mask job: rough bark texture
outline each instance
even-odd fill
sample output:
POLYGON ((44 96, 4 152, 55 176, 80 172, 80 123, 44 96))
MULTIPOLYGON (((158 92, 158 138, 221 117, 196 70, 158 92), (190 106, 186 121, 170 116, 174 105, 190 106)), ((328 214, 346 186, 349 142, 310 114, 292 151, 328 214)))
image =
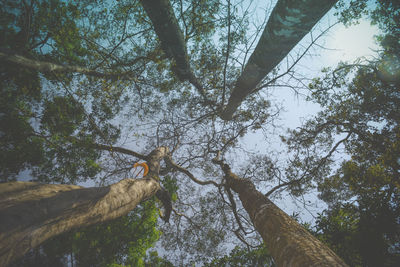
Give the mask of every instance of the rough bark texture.
POLYGON ((30 182, 13 182, 0 184, 0 215, 1 219, 0 226, 0 265, 5 266, 13 260, 23 255, 28 251, 50 238, 74 228, 94 224, 122 216, 135 208, 140 202, 153 196, 161 187, 155 179, 125 179, 108 187, 87 188, 71 185, 42 184, 30 182))
POLYGON ((174 13, 169 0, 141 0, 141 4, 152 22, 155 31, 161 42, 162 49, 166 54, 167 56, 175 61, 174 71, 180 80, 191 80, 195 78, 191 70, 187 54, 186 43, 185 45, 184 37, 174 13))
POLYGON ((279 0, 272 12, 261 37, 243 72, 238 79, 232 92, 227 105, 221 114, 221 118, 228 120, 232 119, 233 114, 244 99, 251 93, 267 74, 271 72, 287 55, 292 49, 332 7, 338 0, 279 0))
POLYGON ((0 266, 5 266, 12 261, 23 255, 31 249, 39 245, 46 240, 57 235, 75 228, 98 223, 125 215, 132 210, 142 201, 156 195, 163 203, 165 210, 163 218, 167 223, 172 209, 169 193, 160 186, 158 175, 160 168, 160 161, 170 154, 168 147, 159 147, 146 156, 139 155, 148 160, 149 172, 145 179, 125 179, 112 185, 105 187, 84 188, 79 186, 71 185, 45 184, 30 182, 13 182, 0 184, 0 266))
POLYGON ((311 266, 319 267, 324 266, 348 266, 333 251, 314 237, 293 219, 281 210, 266 197, 256 189, 254 185, 248 180, 239 178, 227 168, 224 169, 228 185, 237 193, 244 207, 248 213, 256 229, 262 237, 267 248, 277 265, 282 266, 298 267, 311 266))
MULTIPOLYGON (((147 176, 159 181, 160 161, 170 156, 170 152, 168 147, 163 146, 154 150, 147 156, 149 169, 149 172, 147 176)), ((161 185, 160 188, 156 193, 157 198, 161 201, 164 207, 164 213, 161 218, 166 222, 168 222, 172 209, 172 201, 169 192, 165 190, 161 185)))

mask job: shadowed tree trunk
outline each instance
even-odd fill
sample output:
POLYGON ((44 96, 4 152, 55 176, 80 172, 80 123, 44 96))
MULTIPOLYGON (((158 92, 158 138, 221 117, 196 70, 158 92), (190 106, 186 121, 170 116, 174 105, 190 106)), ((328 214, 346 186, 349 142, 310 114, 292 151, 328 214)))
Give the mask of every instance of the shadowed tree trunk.
POLYGON ((141 202, 155 195, 163 202, 165 210, 164 220, 168 221, 171 208, 171 202, 168 193, 160 186, 158 176, 161 161, 169 152, 167 147, 161 147, 142 157, 148 160, 149 172, 145 179, 126 179, 106 187, 85 188, 73 185, 43 184, 32 182, 13 182, 0 184, 0 265, 5 266, 12 261, 22 256, 31 249, 39 245, 47 239, 68 231, 74 228, 86 226, 117 218, 126 214, 132 210, 141 202))
POLYGON ((224 172, 227 184, 231 189, 237 193, 255 228, 262 237, 267 248, 274 260, 277 266, 287 266, 296 267, 313 266, 317 267, 326 266, 348 266, 333 251, 313 236, 297 222, 285 213, 265 196, 257 190, 252 182, 246 179, 240 178, 231 172, 230 167, 218 160, 213 161, 220 165, 224 172))
POLYGON ((140 0, 141 4, 152 22, 155 31, 161 42, 162 49, 166 54, 167 56, 175 61, 174 71, 180 80, 190 80, 194 78, 194 76, 191 70, 187 54, 186 43, 185 45, 184 37, 174 13, 173 9, 169 0, 140 0))
POLYGON ((228 120, 232 119, 233 114, 240 105, 243 100, 251 93, 267 74, 271 72, 287 55, 294 47, 312 28, 332 7, 338 0, 305 0, 301 1, 285 0, 278 0, 278 1, 271 14, 261 37, 244 70, 238 79, 232 92, 227 105, 221 114, 221 118, 228 120))
POLYGON ((173 59, 174 63, 172 69, 178 78, 183 81, 188 80, 198 91, 202 96, 206 105, 215 105, 212 100, 207 99, 206 93, 203 87, 197 79, 192 71, 188 57, 186 45, 183 34, 180 28, 172 7, 169 0, 140 0, 141 4, 152 22, 154 29, 161 43, 162 48, 168 58, 173 59))

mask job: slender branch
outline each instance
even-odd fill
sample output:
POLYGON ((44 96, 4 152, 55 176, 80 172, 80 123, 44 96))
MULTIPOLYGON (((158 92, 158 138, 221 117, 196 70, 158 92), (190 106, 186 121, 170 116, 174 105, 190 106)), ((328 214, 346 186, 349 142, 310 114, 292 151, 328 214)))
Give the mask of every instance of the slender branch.
POLYGON ((246 232, 242 224, 237 212, 236 203, 233 197, 233 196, 232 192, 231 192, 229 187, 225 186, 226 191, 229 199, 231 208, 237 223, 238 223, 239 230, 243 231, 245 234, 246 232))
POLYGON ((203 185, 209 185, 211 184, 217 187, 220 187, 221 185, 211 180, 206 181, 202 181, 198 179, 189 171, 181 166, 177 164, 172 160, 170 156, 169 156, 165 158, 166 163, 176 170, 187 175, 191 180, 198 184, 203 185))
MULTIPOLYGON (((328 153, 328 154, 319 161, 318 165, 311 170, 310 174, 314 174, 332 155, 336 150, 340 144, 348 140, 352 133, 353 132, 349 132, 347 136, 341 140, 337 142, 334 146, 328 153)), ((279 189, 299 182, 305 178, 306 174, 303 174, 300 178, 283 183, 278 185, 274 187, 265 194, 266 197, 268 197, 274 192, 279 189)))
POLYGON ((237 230, 233 231, 239 240, 245 244, 248 248, 253 248, 253 249, 258 247, 259 246, 255 246, 250 244, 240 235, 239 230, 238 228, 237 230))
POLYGON ((23 67, 46 73, 53 72, 65 73, 67 72, 80 73, 96 77, 108 78, 113 79, 129 79, 127 80, 133 79, 127 76, 134 74, 132 72, 118 73, 105 73, 90 69, 79 66, 66 66, 44 61, 35 60, 27 58, 23 56, 15 54, 11 54, 0 52, 0 61, 4 61, 10 63, 16 64, 23 67))
POLYGON ((227 44, 227 48, 225 61, 223 73, 223 87, 222 100, 221 104, 224 105, 225 100, 226 84, 226 74, 229 56, 230 50, 230 41, 231 25, 230 3, 230 0, 228 0, 228 29, 227 44))
POLYGON ((89 146, 94 148, 107 151, 114 152, 122 153, 128 155, 133 156, 140 159, 148 161, 148 156, 136 152, 129 149, 107 145, 106 145, 94 143, 92 144, 89 145, 89 146))

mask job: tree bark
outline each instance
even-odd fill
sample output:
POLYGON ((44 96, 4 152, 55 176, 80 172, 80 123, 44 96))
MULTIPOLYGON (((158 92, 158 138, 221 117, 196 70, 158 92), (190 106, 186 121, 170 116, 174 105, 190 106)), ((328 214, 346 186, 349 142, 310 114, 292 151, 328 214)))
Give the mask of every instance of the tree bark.
POLYGON ((79 186, 69 185, 43 184, 31 182, 13 182, 0 184, 0 215, 1 219, 0 226, 0 265, 5 266, 41 243, 50 238, 75 228, 98 223, 117 218, 126 214, 133 209, 142 201, 147 199, 156 194, 160 187, 159 183, 153 179, 125 179, 108 187, 88 188, 83 188, 79 186))
POLYGON ((152 22, 155 31, 160 40, 163 51, 165 52, 167 56, 175 61, 174 72, 181 81, 194 79, 194 76, 191 70, 187 54, 187 50, 183 34, 180 28, 169 0, 141 0, 141 4, 152 22))
POLYGON ((188 57, 186 45, 183 34, 180 28, 169 0, 140 0, 143 7, 152 22, 154 29, 161 43, 161 46, 167 57, 174 60, 172 70, 181 81, 189 81, 194 86, 204 99, 204 103, 210 106, 214 106, 217 104, 208 99, 205 90, 192 71, 188 57))
POLYGON ((286 0, 279 0, 272 12, 260 39, 255 49, 246 65, 244 70, 238 79, 232 92, 227 105, 220 115, 223 120, 231 120, 234 113, 244 99, 253 92, 256 87, 265 77, 269 73, 281 62, 294 47, 312 28, 331 8, 338 0, 304 0, 300 1, 286 0))
POLYGON ((37 71, 45 73, 55 72, 60 73, 65 73, 70 72, 75 73, 79 73, 91 76, 112 79, 120 79, 118 78, 132 79, 128 77, 133 73, 105 73, 93 70, 78 66, 66 66, 44 61, 35 60, 16 54, 4 53, 0 51, 0 61, 2 61, 18 65, 19 66, 31 69, 37 71))
POLYGON ((237 193, 252 222, 256 229, 263 239, 266 246, 277 266, 285 266, 296 267, 313 266, 317 267, 328 266, 348 266, 333 251, 313 236, 298 223, 279 208, 264 195, 257 190, 252 182, 246 179, 240 178, 232 173, 229 166, 217 160, 216 162, 221 166, 225 174, 225 178, 228 185, 231 189, 237 193))
POLYGON ((124 179, 117 183, 104 187, 83 188, 75 185, 43 184, 32 182, 13 182, 0 184, 0 266, 5 266, 17 258, 22 256, 31 249, 39 245, 50 238, 75 228, 94 224, 117 218, 126 214, 132 210, 141 202, 155 195, 162 201, 165 210, 163 220, 168 221, 172 209, 170 196, 166 190, 161 187, 158 176, 161 160, 170 154, 167 147, 159 147, 146 156, 149 172, 144 179, 124 179))

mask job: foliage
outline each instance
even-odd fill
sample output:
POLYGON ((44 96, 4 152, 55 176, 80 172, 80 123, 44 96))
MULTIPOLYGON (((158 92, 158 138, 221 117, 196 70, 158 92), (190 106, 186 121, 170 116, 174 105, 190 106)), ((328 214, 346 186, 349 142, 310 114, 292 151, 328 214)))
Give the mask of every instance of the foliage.
POLYGON ((174 267, 174 265, 172 263, 165 259, 161 257, 159 257, 157 251, 150 251, 146 257, 144 266, 149 267, 174 267))
POLYGON ((264 266, 271 266, 269 267, 275 266, 271 257, 264 246, 259 247, 251 249, 247 249, 236 246, 227 256, 219 257, 214 259, 210 262, 205 264, 204 266, 212 267, 223 266, 255 266, 259 267, 264 266))
POLYGON ((317 237, 327 244, 351 266, 397 266, 400 262, 399 248, 397 242, 399 236, 397 219, 398 217, 398 211, 394 211, 392 207, 388 207, 386 203, 378 203, 374 202, 370 207, 362 209, 356 205, 350 204, 340 204, 325 211, 317 217, 314 233, 317 237))

